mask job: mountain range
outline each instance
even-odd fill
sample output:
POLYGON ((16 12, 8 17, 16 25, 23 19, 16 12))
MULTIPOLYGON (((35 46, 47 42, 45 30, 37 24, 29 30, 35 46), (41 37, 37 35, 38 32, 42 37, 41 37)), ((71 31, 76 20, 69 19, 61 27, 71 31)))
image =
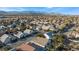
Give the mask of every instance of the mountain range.
POLYGON ((34 11, 0 11, 0 15, 63 15, 61 14, 52 12, 50 13, 46 12, 34 11))

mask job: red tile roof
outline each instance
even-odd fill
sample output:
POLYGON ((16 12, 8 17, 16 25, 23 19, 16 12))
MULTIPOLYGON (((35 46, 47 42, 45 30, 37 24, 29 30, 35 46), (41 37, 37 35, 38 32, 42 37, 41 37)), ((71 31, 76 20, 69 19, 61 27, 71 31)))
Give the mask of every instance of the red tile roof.
POLYGON ((16 48, 16 50, 23 51, 34 51, 36 49, 30 45, 26 43, 24 43, 22 44, 16 48))

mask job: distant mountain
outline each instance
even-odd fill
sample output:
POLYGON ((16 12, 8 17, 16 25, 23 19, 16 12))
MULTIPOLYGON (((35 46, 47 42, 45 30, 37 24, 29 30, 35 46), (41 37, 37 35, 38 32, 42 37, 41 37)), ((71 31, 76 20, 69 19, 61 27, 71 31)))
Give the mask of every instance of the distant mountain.
POLYGON ((0 11, 0 15, 6 14, 8 12, 2 11, 0 11))
POLYGON ((0 11, 0 15, 62 15, 62 14, 51 12, 52 13, 38 11, 11 11, 7 12, 3 11, 0 11))
POLYGON ((38 15, 47 14, 46 12, 34 11, 9 11, 11 12, 7 12, 7 14, 25 14, 30 15, 34 15, 35 14, 36 15, 40 14, 38 15))

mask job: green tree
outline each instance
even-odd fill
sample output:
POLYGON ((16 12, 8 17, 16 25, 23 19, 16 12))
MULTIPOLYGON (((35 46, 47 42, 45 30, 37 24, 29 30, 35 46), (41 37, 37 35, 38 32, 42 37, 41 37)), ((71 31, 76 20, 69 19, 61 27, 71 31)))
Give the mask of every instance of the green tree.
POLYGON ((4 46, 3 49, 4 51, 8 51, 9 50, 13 48, 9 46, 4 46))
POLYGON ((53 44, 54 50, 55 50, 60 47, 63 46, 64 39, 62 35, 55 35, 53 39, 53 44))
POLYGON ((59 50, 59 48, 64 48, 64 39, 63 35, 54 35, 52 39, 51 40, 50 44, 47 46, 46 45, 46 49, 50 51, 55 50, 59 50))
POLYGON ((23 22, 20 26, 20 30, 23 31, 26 29, 26 26, 23 22))

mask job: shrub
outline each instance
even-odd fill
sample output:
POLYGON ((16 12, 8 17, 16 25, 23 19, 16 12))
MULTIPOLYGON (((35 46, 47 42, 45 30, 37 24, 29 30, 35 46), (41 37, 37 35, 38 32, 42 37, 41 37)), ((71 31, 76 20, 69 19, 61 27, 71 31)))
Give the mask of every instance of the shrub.
POLYGON ((13 48, 9 46, 5 46, 2 48, 6 51, 10 50, 11 49, 13 48))
POLYGON ((41 37, 45 38, 46 37, 42 34, 38 34, 37 37, 41 37))

